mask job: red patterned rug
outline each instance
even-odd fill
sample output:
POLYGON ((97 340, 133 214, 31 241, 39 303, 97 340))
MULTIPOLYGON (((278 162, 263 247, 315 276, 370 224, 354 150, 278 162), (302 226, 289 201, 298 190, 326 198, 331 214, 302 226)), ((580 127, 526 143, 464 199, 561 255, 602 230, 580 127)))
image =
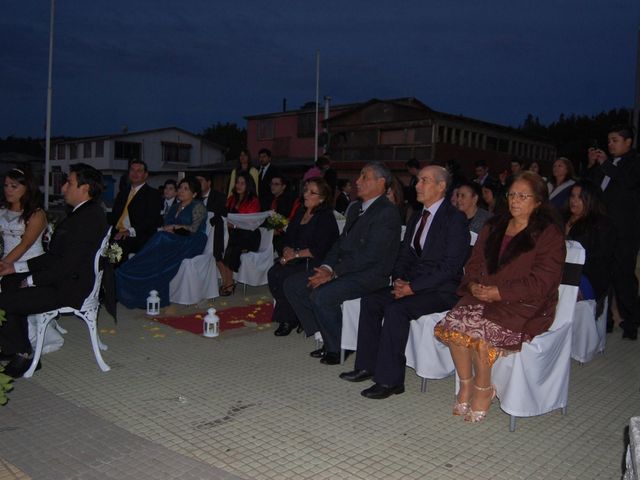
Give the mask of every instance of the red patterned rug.
MULTIPOLYGON (((216 313, 220 319, 219 330, 222 331, 233 329, 241 328, 247 325, 270 323, 274 306, 270 303, 262 303, 246 306, 232 307, 218 311, 216 308, 216 313)), ((185 316, 159 317, 155 320, 159 322, 177 329, 188 331, 195 334, 203 334, 203 319, 206 314, 206 312, 185 316)))

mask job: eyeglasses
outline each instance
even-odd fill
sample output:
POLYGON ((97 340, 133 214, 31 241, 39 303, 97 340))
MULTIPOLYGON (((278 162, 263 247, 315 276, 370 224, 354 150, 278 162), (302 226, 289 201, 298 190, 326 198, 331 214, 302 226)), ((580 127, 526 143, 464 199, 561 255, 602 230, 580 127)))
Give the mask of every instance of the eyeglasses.
POLYGON ((307 189, 304 189, 303 192, 304 194, 308 194, 318 196, 321 194, 319 192, 315 192, 307 189))
POLYGON ((529 198, 533 198, 534 194, 527 193, 521 192, 509 192, 507 193, 506 194, 506 198, 510 200, 515 199, 516 199, 522 202, 528 199, 529 198))

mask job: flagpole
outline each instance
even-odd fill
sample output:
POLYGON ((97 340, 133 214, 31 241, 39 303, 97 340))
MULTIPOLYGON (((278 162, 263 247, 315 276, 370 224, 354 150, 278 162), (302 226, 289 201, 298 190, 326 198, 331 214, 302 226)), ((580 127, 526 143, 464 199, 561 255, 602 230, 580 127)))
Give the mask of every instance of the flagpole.
POLYGON ((314 153, 314 164, 317 163, 318 157, 318 149, 319 127, 319 123, 318 119, 319 113, 319 92, 320 70, 320 54, 318 49, 316 52, 316 86, 315 109, 315 130, 314 153))
POLYGON ((640 147, 639 143, 640 137, 638 130, 640 129, 640 28, 638 29, 637 48, 636 71, 635 98, 635 101, 633 115, 633 124, 635 128, 635 147, 638 148, 640 147))
POLYGON ((46 118, 46 130, 45 157, 44 180, 44 205, 46 211, 49 207, 49 193, 50 171, 50 158, 51 136, 51 120, 52 98, 52 72, 53 50, 54 19, 55 5, 55 0, 51 0, 50 23, 49 48, 48 71, 47 107, 46 118))

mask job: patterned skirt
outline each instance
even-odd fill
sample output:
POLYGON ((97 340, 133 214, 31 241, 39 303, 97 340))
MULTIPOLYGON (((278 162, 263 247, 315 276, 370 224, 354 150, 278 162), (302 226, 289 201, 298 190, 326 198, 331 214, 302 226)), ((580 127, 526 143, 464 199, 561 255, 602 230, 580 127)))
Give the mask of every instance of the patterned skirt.
POLYGON ((522 334, 512 331, 494 323, 484 317, 484 304, 456 306, 435 326, 434 333, 437 338, 446 345, 457 345, 475 349, 482 357, 486 356, 485 361, 492 365, 498 357, 519 351, 523 340, 522 334), (481 344, 486 345, 487 354, 484 348, 479 348, 481 344))

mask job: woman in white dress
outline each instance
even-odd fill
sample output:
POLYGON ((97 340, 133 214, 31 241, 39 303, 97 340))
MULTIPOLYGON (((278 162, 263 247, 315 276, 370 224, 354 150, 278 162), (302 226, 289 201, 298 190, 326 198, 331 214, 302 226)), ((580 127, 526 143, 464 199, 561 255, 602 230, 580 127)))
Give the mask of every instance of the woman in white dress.
MULTIPOLYGON (((0 230, 3 242, 2 261, 8 262, 25 261, 44 253, 42 237, 47 225, 46 215, 41 206, 41 195, 31 175, 15 167, 5 175, 4 186, 4 198, 0 203, 0 230)), ((54 351, 62 345, 63 339, 55 329, 49 327, 45 339, 45 346, 43 353, 54 351)))

